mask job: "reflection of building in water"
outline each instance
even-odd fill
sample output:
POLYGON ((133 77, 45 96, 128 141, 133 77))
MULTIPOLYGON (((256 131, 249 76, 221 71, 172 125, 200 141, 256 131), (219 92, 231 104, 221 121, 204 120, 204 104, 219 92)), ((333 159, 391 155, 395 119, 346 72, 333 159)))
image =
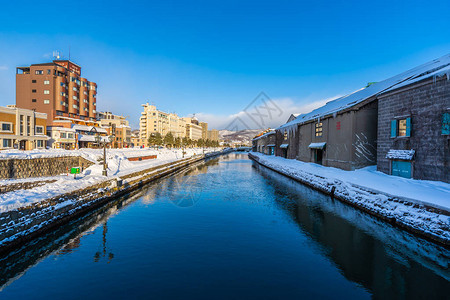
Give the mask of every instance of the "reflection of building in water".
POLYGON ((150 204, 150 205, 155 203, 155 197, 156 199, 155 191, 152 189, 147 189, 146 193, 141 198, 143 203, 146 204, 150 204))
POLYGON ((108 259, 107 263, 111 263, 109 262, 114 258, 114 254, 113 253, 108 251, 107 242, 107 232, 108 230, 107 223, 106 221, 103 225, 102 238, 102 251, 100 252, 101 251, 96 252, 94 256, 94 260, 95 262, 99 262, 102 257, 108 259))
POLYGON ((450 259, 450 251, 407 233, 341 202, 262 167, 257 167, 260 172, 267 180, 267 184, 275 186, 276 198, 278 205, 289 213, 301 229, 306 232, 320 247, 326 249, 325 254, 331 258, 346 278, 362 285, 373 292, 378 298, 440 298, 449 285, 445 278, 449 281, 448 266, 450 259), (286 197, 295 201, 286 201, 286 197))
POLYGON ((78 248, 84 236, 92 234, 96 228, 103 224, 108 218, 117 213, 120 208, 128 205, 135 201, 140 195, 138 192, 128 194, 126 199, 121 199, 106 204, 98 210, 86 217, 81 218, 73 223, 61 226, 48 235, 44 235, 31 243, 26 245, 19 250, 8 255, 8 258, 0 259, 0 291, 21 277, 28 270, 51 254, 61 255, 69 253, 78 248))

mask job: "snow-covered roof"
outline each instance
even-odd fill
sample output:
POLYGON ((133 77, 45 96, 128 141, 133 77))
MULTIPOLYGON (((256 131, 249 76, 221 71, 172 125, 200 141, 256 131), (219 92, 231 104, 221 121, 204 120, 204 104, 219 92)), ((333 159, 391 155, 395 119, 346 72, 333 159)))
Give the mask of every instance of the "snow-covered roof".
POLYGON ((71 132, 75 132, 75 129, 71 128, 63 127, 49 127, 51 128, 47 130, 50 131, 62 131, 71 132))
POLYGON ((269 129, 271 130, 262 135, 253 139, 255 141, 264 137, 268 137, 267 136, 277 133, 275 131, 275 129, 269 129))
POLYGON ((280 148, 288 148, 289 144, 282 144, 281 143, 280 148))
POLYGON ((267 147, 275 147, 275 144, 268 144, 267 147))
POLYGON ((81 125, 76 124, 71 127, 74 129, 79 131, 83 131, 90 132, 94 127, 96 131, 100 133, 107 133, 107 132, 104 128, 91 126, 81 125))
POLYGON ((323 149, 325 147, 326 143, 327 142, 322 142, 318 143, 312 143, 307 147, 314 149, 323 149))
POLYGON ((386 156, 386 158, 390 159, 394 159, 411 160, 413 159, 415 152, 415 150, 391 150, 393 149, 389 150, 386 156))
MULTIPOLYGON (((79 135, 78 138, 79 141, 90 142, 96 142, 96 136, 94 135, 79 135)), ((108 137, 104 136, 101 136, 101 142, 110 142, 108 137)))
POLYGON ((425 79, 425 76, 443 76, 443 74, 447 74, 447 78, 449 78, 450 70, 450 53, 442 57, 431 61, 414 68, 382 81, 372 84, 365 88, 356 91, 348 95, 338 98, 327 103, 323 106, 312 111, 310 113, 299 115, 296 119, 281 126, 276 129, 281 129, 304 123, 312 120, 319 119, 327 115, 331 115, 356 105, 371 97, 391 89, 401 86, 401 84, 406 85, 418 80, 425 79))

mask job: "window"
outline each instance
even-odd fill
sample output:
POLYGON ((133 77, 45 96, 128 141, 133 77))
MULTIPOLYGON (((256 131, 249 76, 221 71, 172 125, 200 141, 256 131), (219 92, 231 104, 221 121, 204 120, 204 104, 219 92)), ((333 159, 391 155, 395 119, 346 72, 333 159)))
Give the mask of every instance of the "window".
POLYGON ((411 118, 410 117, 396 120, 391 120, 391 138, 402 137, 410 137, 411 135, 411 118))
POLYGON ((37 100, 36 99, 32 99, 32 102, 37 102, 37 100))
POLYGON ((49 80, 44 80, 44 85, 49 85, 50 84, 49 80))
POLYGON ((77 88, 75 87, 73 87, 73 91, 77 91, 77 88))
POLYGON ((68 133, 68 138, 71 139, 74 137, 73 133, 68 133))
POLYGON ((288 139, 288 135, 286 130, 284 133, 284 140, 287 140, 288 139))
POLYGON ((1 131, 6 132, 12 132, 12 123, 2 123, 1 126, 1 131))
POLYGON ((38 134, 42 134, 44 133, 44 129, 43 126, 36 126, 35 129, 35 133, 38 134))
POLYGON ((60 85, 63 87, 65 87, 65 83, 61 82, 60 81, 60 85))
POLYGON ((442 125, 441 134, 444 135, 450 135, 450 112, 444 112, 442 116, 442 125))
POLYGON ((407 128, 406 123, 406 119, 400 119, 402 120, 398 120, 398 136, 406 136, 406 130, 407 128))
POLYGON ((43 74, 43 70, 36 70, 35 73, 37 75, 42 75, 43 74))
POLYGON ((47 75, 51 75, 51 69, 47 69, 47 75))
POLYGON ((20 115, 20 135, 23 135, 23 131, 24 127, 23 128, 24 122, 23 115, 20 115))
POLYGON ((32 93, 36 93, 36 89, 32 89, 32 93))
POLYGON ((12 140, 10 139, 3 139, 3 148, 11 148, 12 146, 12 140))
POLYGON ((75 96, 71 97, 75 100, 79 99, 75 96))
POLYGON ((44 94, 50 94, 50 91, 48 90, 44 90, 44 94))
POLYGON ((36 83, 36 80, 32 80, 32 83, 36 83))
POLYGON ((78 108, 77 105, 73 104, 73 108, 77 109, 78 108))
POLYGON ((50 100, 44 100, 44 104, 50 104, 50 100))
POLYGON ((66 138, 67 136, 65 132, 61 132, 60 136, 62 137, 60 138, 66 138))
POLYGON ((31 135, 31 117, 29 116, 27 116, 27 135, 31 135))
POLYGON ((43 144, 43 140, 38 140, 37 139, 36 144, 38 148, 42 148, 44 143, 43 144))
POLYGON ((322 131, 322 122, 318 122, 320 123, 316 123, 315 126, 315 136, 318 137, 322 136, 323 132, 322 131))

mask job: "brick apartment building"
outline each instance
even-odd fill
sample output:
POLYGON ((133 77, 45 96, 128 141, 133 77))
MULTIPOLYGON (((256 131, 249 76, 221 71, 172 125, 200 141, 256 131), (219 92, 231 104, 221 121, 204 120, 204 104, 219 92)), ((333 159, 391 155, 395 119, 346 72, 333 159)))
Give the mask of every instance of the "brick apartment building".
POLYGON ((47 114, 47 126, 52 126, 55 119, 62 118, 69 118, 94 121, 96 117, 96 101, 97 87, 96 83, 89 81, 85 78, 81 77, 81 67, 78 65, 68 60, 55 60, 49 63, 33 64, 28 67, 16 67, 16 106, 20 108, 24 108, 47 114))

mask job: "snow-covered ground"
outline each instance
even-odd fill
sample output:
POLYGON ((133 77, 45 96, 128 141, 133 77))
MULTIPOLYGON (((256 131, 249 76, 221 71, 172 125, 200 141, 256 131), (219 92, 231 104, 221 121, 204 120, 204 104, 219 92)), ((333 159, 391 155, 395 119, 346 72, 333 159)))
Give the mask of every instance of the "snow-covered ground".
MULTIPOLYGON (((183 159, 183 154, 181 149, 151 149, 128 148, 124 149, 107 149, 108 177, 102 176, 103 165, 101 163, 95 164, 84 170, 83 174, 78 174, 75 179, 73 175, 65 175, 27 179, 9 180, 0 180, 0 185, 40 180, 56 179, 56 182, 33 188, 26 190, 18 190, 2 194, 0 194, 0 212, 4 212, 16 209, 34 203, 96 184, 110 179, 114 177, 118 177, 150 168, 156 166, 172 162, 183 159), (140 161, 130 161, 126 158, 144 156, 150 155, 157 155, 157 159, 152 159, 140 161)), ((88 149, 72 150, 50 149, 44 150, 20 151, 16 150, 0 151, 0 158, 33 158, 71 156, 81 156, 96 163, 103 159, 103 149, 88 149)), ((188 158, 193 156, 220 150, 219 148, 206 148, 204 151, 200 148, 187 148, 185 152, 184 158, 188 158)))
POLYGON ((322 177, 330 181, 338 180, 348 184, 352 184, 399 197, 407 198, 417 203, 429 205, 440 209, 444 209, 450 212, 450 184, 438 181, 430 181, 410 179, 389 175, 376 171, 376 166, 372 166, 352 171, 347 171, 335 168, 322 166, 317 164, 303 162, 296 160, 266 155, 259 153, 252 152, 252 154, 260 158, 260 160, 270 164, 275 167, 302 175, 304 172, 322 177))

